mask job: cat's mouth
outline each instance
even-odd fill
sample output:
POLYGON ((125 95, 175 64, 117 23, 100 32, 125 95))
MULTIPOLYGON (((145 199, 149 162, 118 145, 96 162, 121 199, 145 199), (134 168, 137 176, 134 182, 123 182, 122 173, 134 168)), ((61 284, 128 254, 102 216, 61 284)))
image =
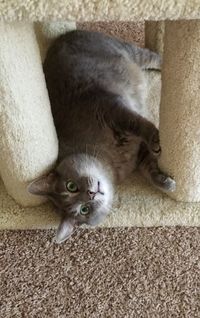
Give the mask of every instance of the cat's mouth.
POLYGON ((91 200, 94 200, 95 196, 98 194, 104 195, 104 193, 101 189, 100 187, 100 183, 98 180, 97 186, 97 190, 95 191, 88 190, 88 192, 87 192, 91 200))
POLYGON ((104 195, 104 192, 102 190, 101 192, 100 183, 98 180, 98 184, 97 193, 99 193, 103 195, 104 195))

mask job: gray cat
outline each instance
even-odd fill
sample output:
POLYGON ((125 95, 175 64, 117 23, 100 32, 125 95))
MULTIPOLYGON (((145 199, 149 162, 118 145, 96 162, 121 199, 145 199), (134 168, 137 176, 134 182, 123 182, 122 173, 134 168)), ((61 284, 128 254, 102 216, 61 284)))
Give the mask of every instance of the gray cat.
POLYGON ((58 38, 49 49, 44 64, 44 71, 52 109, 53 116, 59 140, 59 154, 57 166, 50 174, 35 181, 28 188, 30 193, 47 196, 54 203, 61 215, 62 220, 57 232, 57 242, 61 242, 67 239, 72 233, 75 227, 84 223, 91 225, 99 224, 109 212, 111 207, 116 184, 120 183, 131 174, 134 169, 138 168, 149 181, 157 187, 166 191, 175 191, 175 181, 159 170, 157 159, 160 153, 159 137, 158 130, 147 118, 147 109, 145 103, 145 83, 142 69, 160 69, 161 59, 157 54, 111 37, 96 32, 80 31, 76 30, 65 34, 58 38))

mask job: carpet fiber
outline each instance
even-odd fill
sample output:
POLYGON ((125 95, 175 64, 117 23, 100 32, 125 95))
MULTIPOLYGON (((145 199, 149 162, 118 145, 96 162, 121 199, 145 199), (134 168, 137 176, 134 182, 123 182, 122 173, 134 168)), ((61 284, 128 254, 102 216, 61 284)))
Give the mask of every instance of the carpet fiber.
POLYGON ((136 318, 144 317, 157 318, 183 317, 191 318, 200 317, 200 282, 199 278, 200 272, 200 250, 199 246, 200 228, 175 228, 153 228, 81 230, 63 245, 56 245, 52 243, 53 231, 9 231, 0 232, 0 269, 1 273, 0 282, 0 317, 5 318, 37 317, 60 318, 136 318))

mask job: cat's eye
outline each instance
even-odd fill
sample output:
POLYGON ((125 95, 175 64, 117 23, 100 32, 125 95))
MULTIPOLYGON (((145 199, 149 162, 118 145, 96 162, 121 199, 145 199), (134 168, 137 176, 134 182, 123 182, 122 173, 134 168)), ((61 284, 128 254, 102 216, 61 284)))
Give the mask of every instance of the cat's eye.
POLYGON ((74 193, 78 191, 78 187, 77 187, 76 183, 70 180, 70 182, 69 180, 66 184, 66 187, 69 192, 74 193))
POLYGON ((80 209, 80 214, 83 215, 87 215, 90 211, 89 207, 86 205, 82 205, 80 209))

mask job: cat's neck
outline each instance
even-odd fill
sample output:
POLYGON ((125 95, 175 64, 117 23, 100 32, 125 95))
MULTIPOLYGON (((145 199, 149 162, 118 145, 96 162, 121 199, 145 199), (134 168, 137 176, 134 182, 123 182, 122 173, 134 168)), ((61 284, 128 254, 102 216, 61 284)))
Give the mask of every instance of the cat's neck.
POLYGON ((60 144, 59 151, 58 163, 62 161, 65 157, 69 156, 73 156, 77 160, 78 164, 80 164, 85 167, 87 167, 88 170, 92 168, 96 170, 96 173, 98 171, 105 175, 110 181, 113 185, 117 182, 116 181, 115 171, 112 164, 111 160, 109 160, 109 157, 105 150, 100 146, 98 145, 89 144, 83 145, 67 145, 63 143, 64 144, 60 144))

